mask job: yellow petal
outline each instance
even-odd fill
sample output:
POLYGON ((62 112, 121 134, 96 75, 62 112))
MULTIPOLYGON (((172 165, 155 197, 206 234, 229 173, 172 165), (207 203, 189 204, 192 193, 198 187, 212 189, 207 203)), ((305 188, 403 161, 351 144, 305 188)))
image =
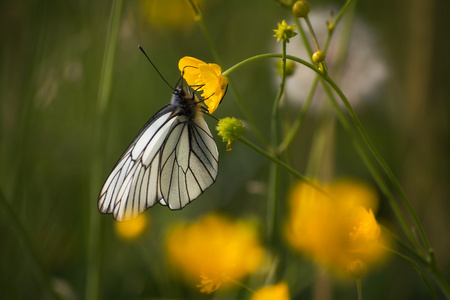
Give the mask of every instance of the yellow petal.
POLYGON ((278 284, 270 286, 266 286, 261 288, 255 292, 251 299, 252 300, 270 300, 274 299, 279 300, 290 300, 288 285, 284 282, 278 284))
POLYGON ((198 68, 199 65, 206 65, 206 63, 202 62, 202 61, 192 57, 187 56, 180 59, 178 67, 183 77, 189 85, 193 86, 194 85, 202 85, 204 84, 201 78, 199 69, 198 68))
POLYGON ((225 93, 228 83, 228 79, 220 74, 221 70, 220 66, 213 64, 209 64, 207 65, 199 65, 199 69, 205 85, 203 88, 203 92, 202 96, 207 99, 205 103, 208 107, 209 113, 213 113, 217 108, 221 101, 225 93))
POLYGON ((179 60, 179 70, 182 71, 188 66, 191 67, 197 68, 199 64, 206 64, 206 63, 198 59, 192 57, 186 56, 179 60))

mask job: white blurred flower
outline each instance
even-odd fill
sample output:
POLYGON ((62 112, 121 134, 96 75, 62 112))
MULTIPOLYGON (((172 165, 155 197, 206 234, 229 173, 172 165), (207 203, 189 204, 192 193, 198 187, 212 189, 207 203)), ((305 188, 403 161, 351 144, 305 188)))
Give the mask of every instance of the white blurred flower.
MULTIPOLYGON (((388 78, 388 69, 380 50, 380 45, 377 40, 374 30, 361 20, 356 17, 353 25, 347 52, 343 54, 341 49, 342 43, 346 43, 347 34, 346 29, 342 21, 336 28, 325 59, 330 77, 337 83, 349 100, 352 106, 357 107, 362 103, 376 98, 376 94, 382 84, 388 78), (345 59, 343 65, 339 60, 345 59), (342 70, 337 69, 342 66, 342 70)), ((300 105, 304 102, 308 94, 315 75, 313 71, 301 66, 296 69, 295 74, 287 80, 286 87, 287 98, 290 103, 300 105)), ((309 16, 321 47, 323 47, 328 33, 326 22, 329 18, 331 10, 323 10, 316 12, 312 11, 309 16)), ((287 53, 309 61, 311 61, 300 38, 293 38, 287 48, 287 53)), ((313 107, 320 107, 319 103, 322 99, 324 95, 319 85, 313 100, 313 107)), ((302 26, 309 37, 310 35, 306 26, 302 26)), ((314 45, 311 40, 310 45, 314 45)))

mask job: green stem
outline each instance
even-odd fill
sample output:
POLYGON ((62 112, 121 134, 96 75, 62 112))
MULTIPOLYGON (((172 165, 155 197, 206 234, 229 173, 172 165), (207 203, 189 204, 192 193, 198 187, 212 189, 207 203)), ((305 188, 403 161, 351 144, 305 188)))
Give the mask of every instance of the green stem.
POLYGON ((359 278, 356 280, 357 286, 358 300, 362 300, 363 299, 362 292, 361 278, 359 278))
MULTIPOLYGON (((286 55, 286 58, 292 60, 305 66, 322 76, 322 77, 339 96, 347 108, 353 121, 365 144, 383 170, 394 184, 410 214, 413 218, 415 224, 419 231, 421 238, 427 249, 430 249, 430 247, 423 228, 408 201, 400 185, 390 169, 376 150, 365 131, 347 99, 340 89, 328 76, 324 76, 320 70, 311 64, 297 57, 286 55)), ((370 164, 370 169, 373 175, 375 175, 378 183, 383 185, 381 187, 386 195, 391 199, 391 206, 396 207, 394 198, 387 187, 383 182, 378 174, 378 172, 371 163, 371 159, 366 155, 363 147, 359 146, 357 148, 360 155, 364 154, 363 158, 366 164, 370 164)), ((261 59, 272 58, 282 58, 282 55, 278 54, 260 54, 252 57, 238 63, 224 72, 224 74, 228 74, 243 66, 248 63, 261 59)), ((403 230, 407 233, 411 240, 415 240, 400 211, 396 209, 396 215, 402 225, 403 230)), ((340 120, 346 122, 346 118, 340 110, 339 106, 335 105, 336 110, 339 115, 341 115, 340 120)), ((358 139, 352 134, 353 139, 356 144, 359 144, 358 139)), ((347 123, 348 132, 352 132, 351 128, 347 123)))
MULTIPOLYGON (((432 286, 419 266, 416 262, 407 256, 393 249, 386 247, 382 247, 384 248, 388 251, 391 252, 396 255, 403 259, 412 265, 419 275, 426 285, 429 291, 433 298, 434 299, 438 299, 436 294, 432 286)), ((445 298, 450 299, 448 295, 448 293, 445 298)))
POLYGON ((35 276, 43 292, 51 299, 60 299, 57 293, 53 289, 49 278, 41 264, 34 250, 31 242, 29 237, 18 216, 10 204, 6 199, 0 190, 0 205, 2 213, 11 221, 7 223, 16 233, 11 235, 17 238, 23 249, 25 254, 24 257, 27 258, 30 263, 29 266, 31 271, 35 276))
MULTIPOLYGON (((123 0, 114 0, 112 4, 109 25, 106 42, 102 68, 98 91, 98 102, 97 113, 93 130, 95 144, 93 146, 93 157, 89 195, 89 199, 95 199, 98 194, 98 187, 100 182, 102 161, 103 154, 101 150, 103 145, 101 135, 105 113, 110 97, 114 65, 114 61, 120 28, 121 15, 123 4, 123 0)), ((100 229, 101 231, 100 220, 97 205, 89 203, 89 227, 87 257, 87 267, 85 299, 92 300, 99 298, 100 258, 100 229)))
POLYGON ((291 8, 291 11, 296 23, 296 25, 300 34, 299 36, 300 36, 303 43, 308 54, 308 57, 312 58, 311 57, 313 53, 311 46, 310 47, 309 41, 301 24, 299 20, 299 18, 295 17, 294 13, 293 12, 291 8))
POLYGON ((316 49, 316 51, 319 51, 320 49, 320 47, 316 36, 312 26, 311 24, 308 16, 307 16, 304 18, 306 23, 308 27, 314 42, 316 49))
MULTIPOLYGON (((272 58, 283 58, 282 54, 276 53, 266 53, 268 54, 264 54, 256 55, 252 57, 246 59, 236 64, 228 69, 222 73, 223 76, 227 76, 239 68, 245 66, 245 65, 250 63, 261 59, 272 58)), ((320 75, 322 75, 322 72, 320 70, 310 63, 304 60, 294 56, 290 55, 286 55, 286 58, 301 64, 307 67, 315 72, 320 75)))
POLYGON ((340 89, 329 77, 325 77, 324 79, 334 90, 339 96, 349 112, 352 119, 364 141, 366 145, 381 167, 393 184, 395 188, 400 195, 403 202, 412 218, 414 223, 418 230, 423 243, 427 251, 429 251, 430 247, 429 241, 421 224, 417 216, 411 206, 400 184, 391 170, 387 164, 383 159, 376 149, 366 132, 362 126, 360 121, 347 99, 343 93, 340 89))
MULTIPOLYGON (((279 154, 280 153, 284 152, 288 147, 294 138, 301 126, 305 115, 308 110, 318 84, 319 78, 320 78, 317 74, 311 86, 307 97, 298 116, 288 132, 285 137, 278 150, 279 154)), ((333 29, 329 31, 328 35, 323 48, 323 52, 326 54, 328 50, 329 45, 334 32, 334 29, 337 24, 350 5, 354 0, 348 0, 339 13, 336 19, 333 24, 333 29)), ((300 33, 300 36, 307 51, 309 57, 313 56, 312 55, 312 50, 308 40, 301 24, 299 18, 295 18, 296 25, 300 33)))
POLYGON ((301 174, 287 164, 270 154, 243 137, 239 137, 241 138, 237 139, 255 151, 273 162, 277 164, 286 170, 298 179, 314 188, 318 191, 326 195, 329 195, 323 189, 305 176, 301 174))
MULTIPOLYGON (((244 116, 252 128, 258 138, 263 144, 267 145, 269 144, 262 133, 256 125, 256 121, 254 116, 248 108, 240 95, 233 82, 231 78, 228 78, 228 86, 230 90, 234 96, 235 100, 244 116)), ((190 4, 194 11, 196 20, 199 25, 204 36, 215 60, 219 65, 223 66, 222 60, 214 44, 207 28, 204 21, 203 16, 199 7, 194 4, 192 0, 187 0, 190 4)), ((223 72, 222 76, 226 76, 223 72)))
MULTIPOLYGON (((388 174, 389 179, 393 182, 396 189, 400 194, 409 212, 413 218, 415 224, 419 231, 421 237, 428 250, 430 247, 422 226, 409 203, 401 187, 392 172, 376 150, 362 126, 346 97, 339 88, 328 76, 324 76, 323 78, 339 96, 349 111, 350 115, 354 122, 365 143, 385 173, 388 174)), ((260 54, 262 55, 257 55, 238 63, 224 72, 228 74, 243 66, 248 63, 261 59, 270 58, 282 58, 282 55, 278 54, 260 54)), ((322 72, 317 68, 304 60, 290 55, 286 55, 286 58, 299 63, 309 68, 318 74, 323 76, 322 72)), ((410 231, 408 226, 403 226, 404 230, 410 231)), ((345 121, 345 116, 340 119, 345 121)), ((362 146, 360 151, 364 152, 362 146)), ((376 172, 376 169, 372 169, 373 172, 376 172)), ((401 216, 401 222, 404 222, 401 216)), ((335 106, 335 107, 340 109, 339 106, 335 106)), ((371 160, 367 157, 367 161, 371 160)), ((354 140, 357 140, 355 136, 354 140)))
MULTIPOLYGON (((267 230, 269 244, 274 242, 274 235, 275 229, 277 216, 278 184, 278 174, 279 172, 277 164, 273 163, 270 168, 269 183, 268 181, 269 190, 267 208, 267 230)), ((282 49, 282 72, 280 86, 274 102, 272 107, 271 124, 271 141, 272 149, 277 149, 278 145, 278 121, 279 107, 281 99, 284 93, 285 82, 286 78, 286 42, 287 41, 283 40, 282 49)))
POLYGON ((280 154, 284 152, 289 146, 293 140, 296 134, 300 128, 312 101, 320 77, 317 74, 311 86, 307 97, 304 103, 298 116, 288 131, 279 147, 277 152, 280 154))
POLYGON ((446 280, 443 276, 439 269, 438 269, 436 265, 434 265, 431 269, 432 272, 431 273, 434 279, 437 283, 447 300, 450 300, 450 287, 446 280))
POLYGON ((107 34, 105 49, 103 60, 98 93, 98 99, 99 109, 100 113, 103 113, 108 103, 110 96, 115 54, 120 28, 120 22, 122 7, 123 0, 114 0, 112 4, 111 11, 109 27, 107 34))
POLYGON ((331 103, 334 108, 336 114, 344 129, 351 138, 353 142, 355 148, 368 169, 372 176, 383 193, 387 198, 391 207, 399 222, 402 229, 405 233, 411 242, 415 241, 414 237, 402 214, 400 209, 394 197, 367 154, 366 151, 352 129, 329 87, 327 85, 323 85, 324 90, 328 97, 331 103))
POLYGON ((284 92, 285 83, 286 79, 286 43, 287 42, 283 41, 282 52, 282 72, 280 86, 274 102, 272 107, 271 126, 271 135, 272 139, 271 144, 273 149, 276 149, 278 145, 278 119, 279 105, 284 92))
POLYGON ((333 24, 331 31, 334 31, 336 27, 340 20, 346 12, 347 10, 354 0, 347 0, 347 1, 342 8, 339 13, 337 17, 334 19, 333 24))

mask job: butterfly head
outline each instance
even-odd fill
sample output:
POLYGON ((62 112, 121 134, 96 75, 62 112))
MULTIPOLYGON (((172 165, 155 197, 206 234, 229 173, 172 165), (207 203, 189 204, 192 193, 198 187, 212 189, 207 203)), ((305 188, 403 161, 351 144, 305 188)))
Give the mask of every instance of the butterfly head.
POLYGON ((196 96, 187 88, 183 86, 177 86, 174 90, 174 92, 170 103, 174 110, 178 114, 182 114, 189 118, 195 118, 201 111, 202 106, 201 106, 200 102, 196 96))

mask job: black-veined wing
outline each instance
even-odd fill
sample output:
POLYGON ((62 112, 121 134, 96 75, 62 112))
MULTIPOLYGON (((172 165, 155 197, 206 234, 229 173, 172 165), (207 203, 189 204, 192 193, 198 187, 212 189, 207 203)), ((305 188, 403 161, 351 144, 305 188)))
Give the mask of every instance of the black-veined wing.
POLYGON ((113 214, 115 219, 122 221, 135 218, 141 213, 158 202, 165 205, 174 210, 182 208, 196 198, 215 181, 218 171, 218 153, 216 145, 201 112, 201 108, 194 96, 190 96, 184 88, 178 87, 175 91, 171 103, 155 114, 143 128, 119 160, 106 181, 100 193, 98 204, 100 212, 113 214))

